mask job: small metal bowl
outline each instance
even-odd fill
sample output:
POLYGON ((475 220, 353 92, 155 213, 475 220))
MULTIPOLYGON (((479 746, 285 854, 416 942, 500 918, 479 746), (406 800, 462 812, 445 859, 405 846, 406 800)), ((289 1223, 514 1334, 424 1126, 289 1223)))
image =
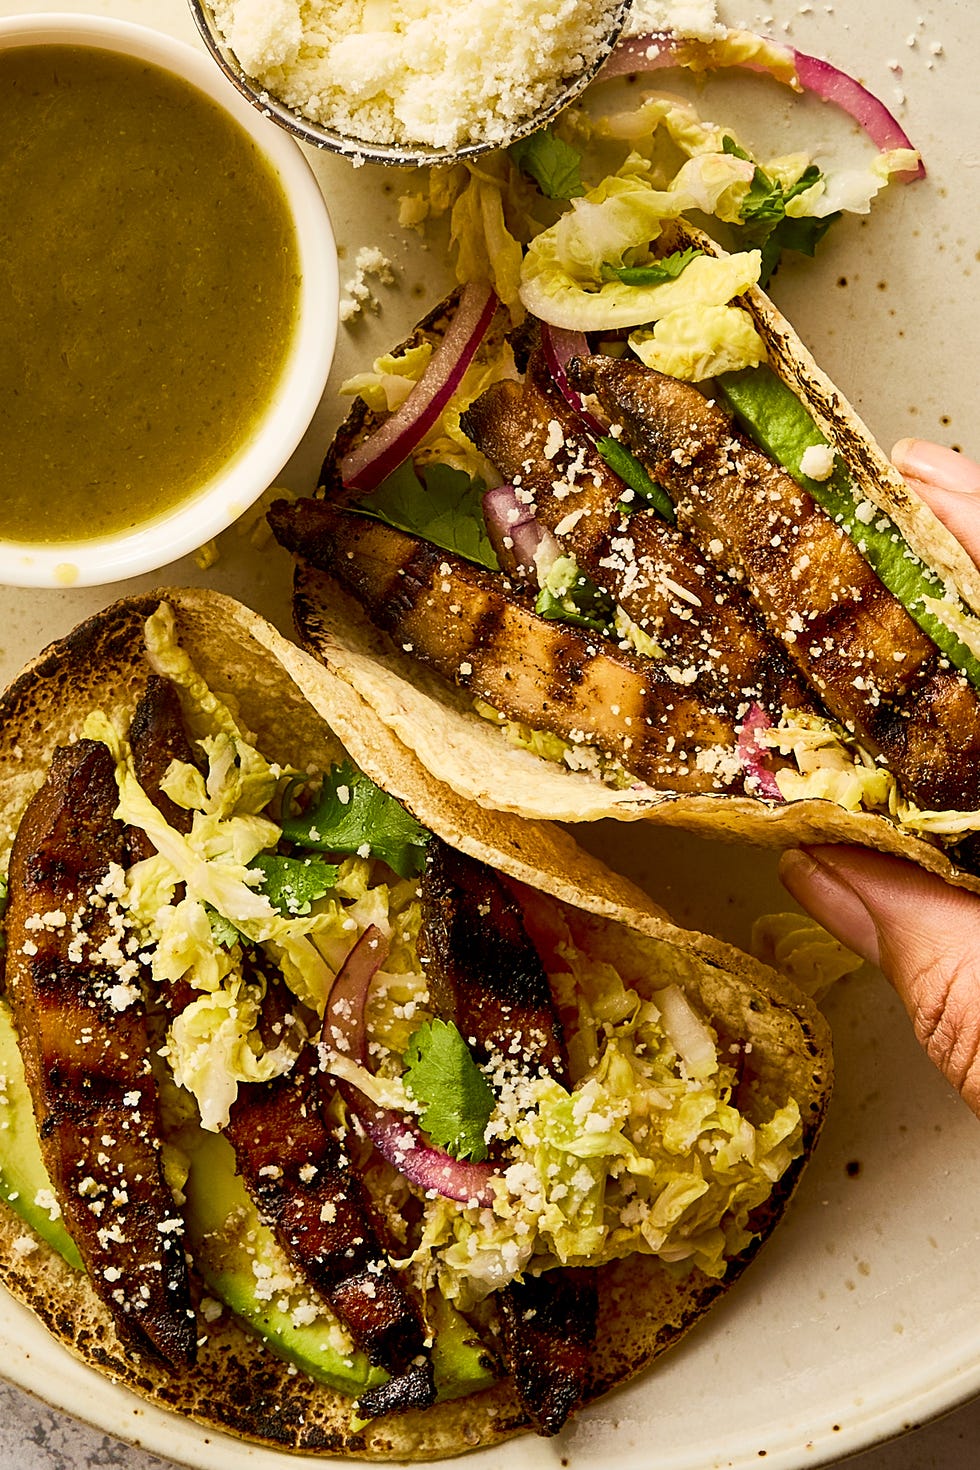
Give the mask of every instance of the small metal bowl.
MULTIPOLYGON (((221 36, 209 0, 189 0, 190 9, 204 42, 217 64, 243 97, 261 112, 302 142, 347 156, 357 161, 399 166, 450 164, 470 158, 502 146, 498 141, 468 143, 457 149, 422 146, 381 145, 359 140, 317 123, 288 107, 249 77, 221 36)), ((515 128, 509 141, 513 142, 547 125, 585 90, 598 73, 618 40, 633 0, 619 0, 604 44, 594 62, 570 80, 547 107, 532 115, 515 128)))

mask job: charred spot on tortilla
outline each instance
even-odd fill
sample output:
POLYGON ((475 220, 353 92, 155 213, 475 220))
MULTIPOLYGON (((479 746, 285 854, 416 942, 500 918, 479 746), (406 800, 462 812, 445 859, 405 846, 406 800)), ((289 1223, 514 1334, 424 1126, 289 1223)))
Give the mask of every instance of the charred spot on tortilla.
MULTIPOLYGON (((169 1186, 180 1190, 187 1233, 145 1231, 190 1245, 196 1367, 128 1346, 128 1319, 117 1323, 93 1276, 73 1269, 40 1240, 24 1253, 25 1221, 0 1209, 0 1279, 76 1353, 120 1383, 205 1423, 282 1449, 428 1460, 531 1428, 553 1434, 569 1412, 641 1369, 693 1324, 745 1267, 783 1212, 819 1132, 830 1092, 828 1028, 812 1005, 770 972, 714 941, 678 930, 561 833, 485 812, 471 840, 472 808, 444 793, 355 692, 239 605, 212 592, 176 592, 117 603, 48 651, 0 698, 0 776, 10 841, 18 827, 10 948, 57 944, 60 925, 32 927, 18 866, 43 824, 24 812, 44 810, 58 746, 83 770, 95 751, 104 777, 96 816, 62 803, 60 824, 108 834, 124 857, 135 826, 150 843, 130 848, 130 884, 116 901, 159 926, 140 937, 147 1011, 164 1035, 145 1087, 158 1096, 169 1186), (340 1068, 344 1087, 365 1086, 390 1105, 398 1095, 400 1057, 423 1018, 464 987, 475 1056, 508 1050, 515 1110, 493 1114, 490 1169, 507 1198, 503 1216, 413 1186, 408 1156, 397 1169, 337 1104, 332 1072, 317 1066, 314 973, 327 985, 359 930, 387 913, 392 937, 358 1024, 370 1025, 372 1071, 340 1068), (580 1022, 618 986, 619 1058, 632 1057, 637 1098, 655 1082, 738 1097, 739 1127, 697 1152, 701 1170, 751 1132, 767 1163, 760 1173, 745 1155, 737 1205, 717 1179, 718 1255, 704 1258, 699 1235, 673 1245, 693 1252, 686 1273, 666 1266, 637 1239, 624 1259, 606 1259, 595 1242, 619 1220, 617 1150, 655 1149, 612 1111, 602 1083, 600 1030, 580 1022), (335 796, 354 808, 350 786, 361 768, 390 786, 426 828, 473 849, 467 859, 432 837, 426 847, 428 925, 422 925, 420 880, 399 877, 382 858, 336 855, 337 890, 302 915, 283 915, 268 902, 262 868, 240 882, 244 834, 290 856, 280 821, 300 786, 315 813, 316 773, 349 772, 335 796), (607 1215, 593 1216, 586 1264, 573 1248, 579 1223, 560 1189, 547 1207, 568 1223, 569 1274, 560 1271, 536 1201, 535 1171, 514 1130, 546 1128, 559 1173, 581 1171, 561 1145, 577 1108, 590 1128, 611 1128, 609 1159, 591 1162, 607 1215), (374 1236, 350 1213, 351 1286, 360 1310, 384 1309, 392 1254, 412 1304, 385 1374, 357 1352, 338 1315, 321 1316, 304 1263, 347 1289, 326 1238, 352 1201, 382 1227, 374 1236), (451 1262, 454 1228, 489 1231, 476 1253, 504 1275, 503 1295, 451 1262), (244 1017, 237 1063, 218 1066, 215 1045, 235 1016, 244 1017), (445 999, 431 1006, 414 935, 426 932, 432 984, 445 999), (202 973, 177 962, 189 929, 200 935, 202 973), (515 1210, 538 1241, 526 1256, 513 1255, 515 1210), (307 946, 317 925, 325 936, 318 961, 307 946), (508 1016, 531 1043, 507 1043, 508 1016), (433 1289, 437 1277, 461 1293, 451 1302, 433 1289), (197 1068, 199 1040, 210 1037, 207 1067, 197 1068), (496 1379, 491 1364, 499 1353, 512 1371, 496 1379)), ((641 1174, 629 1194, 638 1218, 645 1213, 641 1174)), ((79 865, 69 842, 62 868, 79 865)))

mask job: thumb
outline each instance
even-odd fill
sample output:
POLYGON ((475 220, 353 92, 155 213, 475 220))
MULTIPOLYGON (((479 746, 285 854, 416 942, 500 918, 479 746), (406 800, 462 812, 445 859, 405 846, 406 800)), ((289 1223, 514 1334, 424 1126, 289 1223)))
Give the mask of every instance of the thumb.
POLYGON ((980 465, 958 452, 929 441, 902 439, 892 449, 892 461, 911 487, 928 505, 974 560, 980 565, 980 465))
POLYGON ((792 896, 832 934, 871 963, 877 964, 898 992, 912 1020, 916 1035, 932 1060, 980 1117, 980 897, 955 888, 910 863, 871 851, 828 844, 785 852, 780 861, 780 877, 792 896))

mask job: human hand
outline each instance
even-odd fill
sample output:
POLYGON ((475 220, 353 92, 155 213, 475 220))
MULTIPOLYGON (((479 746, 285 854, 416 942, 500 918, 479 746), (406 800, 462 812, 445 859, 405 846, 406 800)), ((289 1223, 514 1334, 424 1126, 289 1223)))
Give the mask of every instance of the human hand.
MULTIPOLYGON (((980 897, 950 885, 910 863, 866 849, 834 844, 786 851, 780 859, 780 877, 793 898, 833 935, 865 959, 879 967, 895 987, 912 1020, 917 1038, 933 1061, 980 1117, 980 897)), ((891 460, 980 566, 980 465, 949 449, 924 441, 905 439, 896 444, 891 460)))

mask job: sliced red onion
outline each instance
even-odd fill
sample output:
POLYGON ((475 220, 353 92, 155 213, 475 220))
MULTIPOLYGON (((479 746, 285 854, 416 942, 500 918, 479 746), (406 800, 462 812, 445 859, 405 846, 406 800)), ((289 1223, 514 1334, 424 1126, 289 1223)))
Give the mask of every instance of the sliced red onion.
POLYGON ((675 36, 665 33, 651 33, 641 36, 621 39, 602 68, 598 79, 603 80, 616 76, 651 71, 677 65, 678 40, 675 36))
POLYGON ((337 974, 327 1000, 321 1034, 321 1050, 345 1056, 362 1066, 368 1066, 368 1056, 365 1014, 368 992, 374 976, 388 955, 389 944, 377 927, 372 925, 367 928, 350 951, 337 974))
POLYGON ((458 1160, 429 1142, 416 1124, 403 1114, 374 1104, 352 1084, 336 1078, 336 1084, 349 1108, 355 1113, 375 1147, 395 1169, 424 1191, 431 1191, 462 1203, 486 1207, 492 1205, 494 1194, 490 1181, 500 1173, 493 1165, 458 1160))
POLYGON ((340 461, 342 482, 351 489, 371 490, 408 457, 434 423, 457 388, 492 322, 498 303, 493 290, 484 283, 470 283, 463 289, 455 316, 421 377, 403 403, 367 438, 340 461))
POLYGON ((552 532, 536 520, 529 507, 519 501, 514 485, 507 484, 495 487, 484 494, 482 505, 488 536, 504 571, 537 583, 537 554, 543 546, 553 559, 562 554, 560 548, 552 532))
MULTIPOLYGON (((913 148, 913 144, 897 120, 884 104, 859 82, 826 61, 794 50, 796 73, 801 86, 820 98, 841 108, 859 124, 880 151, 913 148)), ((906 183, 925 177, 925 167, 920 158, 918 167, 896 174, 896 178, 906 183)))
POLYGON ((756 738, 761 731, 771 728, 772 722, 758 703, 752 703, 746 715, 737 735, 737 753, 747 773, 747 786, 751 781, 753 789, 752 793, 777 802, 784 802, 774 774, 767 764, 770 756, 769 748, 756 738))
POLYGON ((566 367, 571 358, 587 356, 590 350, 588 342, 584 333, 558 328, 542 322, 542 347, 547 364, 562 395, 580 417, 591 435, 596 438, 603 438, 608 431, 591 412, 585 408, 583 398, 571 384, 567 376, 566 367))
MULTIPOLYGON (((768 46, 792 70, 790 80, 804 90, 842 109, 858 123, 879 150, 910 149, 914 147, 901 125, 884 104, 856 80, 830 63, 779 43, 766 41, 768 46)), ((663 32, 620 41, 601 71, 601 79, 685 64, 683 51, 693 44, 663 32)), ((710 44, 696 51, 706 70, 731 65, 784 78, 774 67, 752 58, 741 61, 713 60, 710 44)), ((900 181, 909 182, 926 176, 921 159, 917 167, 894 175, 900 181)))
MULTIPOLYGON (((494 1201, 490 1181, 499 1172, 490 1165, 457 1160, 428 1142, 417 1125, 404 1114, 375 1104, 357 1087, 343 1078, 334 1078, 335 1085, 353 1113, 359 1118, 370 1140, 390 1164, 419 1187, 462 1202, 488 1206, 494 1201)), ((369 1067, 365 1011, 370 984, 388 953, 388 942, 375 926, 370 926, 355 944, 339 970, 327 1000, 320 1042, 321 1063, 326 1071, 331 1055, 347 1058, 362 1066, 369 1067)))

